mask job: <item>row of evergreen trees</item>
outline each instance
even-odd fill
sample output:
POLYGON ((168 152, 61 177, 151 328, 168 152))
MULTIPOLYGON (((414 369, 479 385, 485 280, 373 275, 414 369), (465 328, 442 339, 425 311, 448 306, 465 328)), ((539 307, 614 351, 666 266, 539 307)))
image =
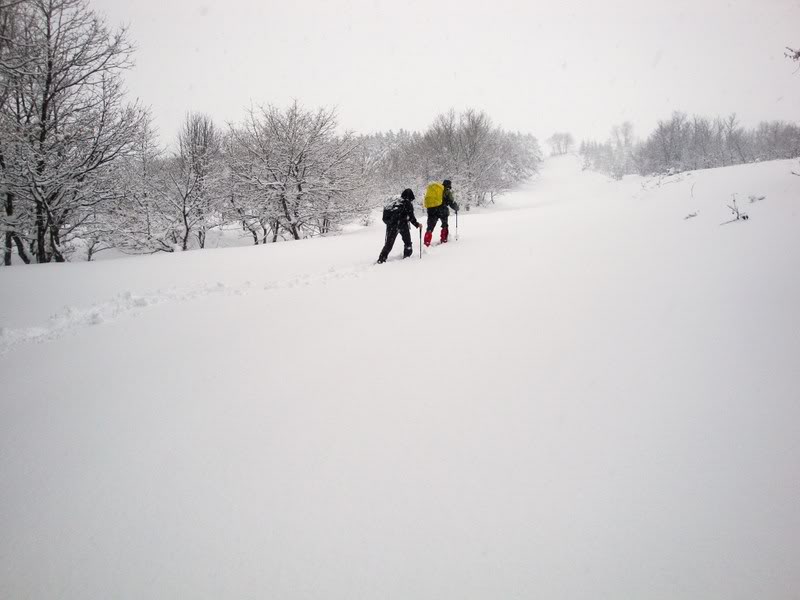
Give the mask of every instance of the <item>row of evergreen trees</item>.
POLYGON ((90 257, 104 248, 119 248, 131 252, 167 252, 204 246, 209 229, 226 225, 240 227, 257 244, 324 234, 371 211, 385 195, 410 187, 421 189, 429 180, 451 178, 466 207, 484 203, 535 171, 540 155, 534 137, 508 133, 494 127, 486 114, 472 110, 441 115, 425 132, 362 136, 341 132, 332 109, 307 110, 297 103, 286 108, 254 107, 238 125, 221 127, 204 114, 188 114, 170 151, 160 146, 147 107, 126 100, 122 76, 132 63, 133 49, 125 29, 111 31, 84 0, 17 0, 0 3, 0 195, 4 262, 62 262, 73 256, 90 257))
POLYGON ((659 121, 655 130, 644 141, 636 141, 630 122, 613 128, 609 139, 605 142, 584 141, 580 147, 585 167, 604 172, 618 178, 628 174, 648 175, 716 167, 769 160, 794 158, 800 156, 800 125, 779 121, 763 122, 751 130, 742 127, 735 114, 713 119, 700 116, 688 117, 685 113, 675 112, 669 120, 659 121))

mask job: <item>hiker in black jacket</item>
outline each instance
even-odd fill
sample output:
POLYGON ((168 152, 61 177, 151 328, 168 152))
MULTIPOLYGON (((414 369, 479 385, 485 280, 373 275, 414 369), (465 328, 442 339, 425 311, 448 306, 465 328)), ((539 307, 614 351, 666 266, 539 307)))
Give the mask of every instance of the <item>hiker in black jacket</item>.
POLYGON ((409 227, 409 222, 419 229, 421 225, 416 219, 412 203, 415 198, 412 189, 405 189, 400 196, 393 196, 385 201, 383 213, 383 221, 386 225, 386 231, 385 244, 380 254, 377 262, 380 264, 385 262, 392 248, 398 233, 401 235, 404 245, 403 258, 411 257, 413 250, 409 227))

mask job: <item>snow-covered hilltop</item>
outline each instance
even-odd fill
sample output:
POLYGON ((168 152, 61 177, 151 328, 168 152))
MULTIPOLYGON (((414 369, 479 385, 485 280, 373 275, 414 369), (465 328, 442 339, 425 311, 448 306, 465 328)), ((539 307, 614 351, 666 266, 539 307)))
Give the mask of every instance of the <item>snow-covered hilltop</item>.
POLYGON ((398 245, 385 265, 374 265, 384 237, 380 224, 340 236, 291 243, 116 260, 0 270, 0 598, 399 598, 791 598, 799 588, 800 410, 800 178, 790 174, 797 161, 776 161, 648 179, 628 177, 619 182, 581 169, 579 159, 569 156, 547 161, 540 176, 490 209, 459 214, 459 240, 426 252, 401 262, 398 245), (743 219, 730 223, 733 194, 743 219))

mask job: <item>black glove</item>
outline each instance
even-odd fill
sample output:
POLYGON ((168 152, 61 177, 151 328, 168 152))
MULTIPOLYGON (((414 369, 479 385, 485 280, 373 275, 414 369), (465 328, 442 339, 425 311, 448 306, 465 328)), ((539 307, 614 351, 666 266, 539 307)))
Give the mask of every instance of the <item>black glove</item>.
POLYGON ((456 213, 459 212, 459 207, 457 203, 455 202, 452 203, 453 208, 456 213))

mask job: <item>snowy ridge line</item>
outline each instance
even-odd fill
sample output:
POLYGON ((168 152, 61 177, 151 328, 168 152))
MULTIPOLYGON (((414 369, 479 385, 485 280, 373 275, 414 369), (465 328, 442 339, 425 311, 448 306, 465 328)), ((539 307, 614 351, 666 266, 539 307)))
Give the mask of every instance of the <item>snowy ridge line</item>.
MULTIPOLYGON (((115 321, 128 315, 137 316, 140 310, 168 303, 190 301, 216 294, 240 295, 257 288, 250 280, 238 285, 228 286, 221 282, 190 288, 180 288, 161 290, 151 294, 137 295, 129 291, 118 294, 109 300, 86 307, 76 307, 68 306, 50 317, 45 325, 17 328, 0 327, 0 357, 19 345, 27 343, 39 343, 59 338, 77 329, 115 321)), ((284 280, 267 282, 260 288, 265 291, 288 289, 316 284, 326 285, 331 281, 354 278, 373 265, 367 265, 336 270, 332 268, 323 274, 304 275, 284 280)))

